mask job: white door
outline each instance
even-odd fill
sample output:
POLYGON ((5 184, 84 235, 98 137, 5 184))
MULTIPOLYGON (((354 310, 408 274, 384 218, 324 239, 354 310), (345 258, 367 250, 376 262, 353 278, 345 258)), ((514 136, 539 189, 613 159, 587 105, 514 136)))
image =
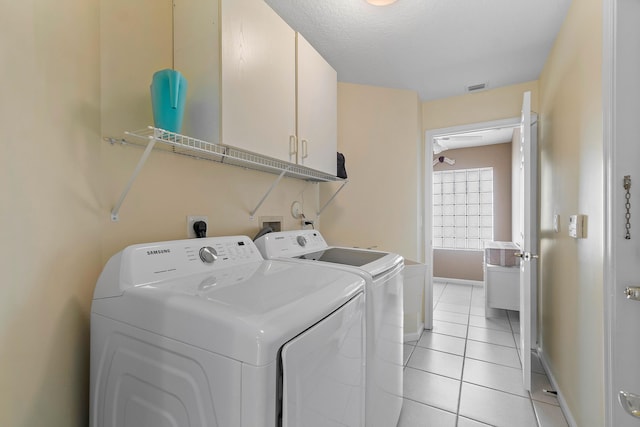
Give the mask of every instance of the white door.
POLYGON ((537 192, 537 154, 535 125, 532 127, 531 100, 531 92, 524 92, 520 129, 521 138, 520 143, 521 162, 520 181, 520 227, 521 235, 519 241, 521 245, 520 298, 520 342, 523 376, 523 385, 526 390, 531 390, 531 347, 535 342, 536 334, 535 330, 537 311, 537 192))
MULTIPOLYGON (((606 425, 618 427, 636 427, 640 425, 640 398, 619 396, 621 391, 640 396, 640 331, 640 301, 625 298, 625 288, 640 286, 640 154, 638 113, 640 109, 640 51, 637 46, 640 35, 638 20, 640 16, 640 3, 636 0, 611 0, 605 5, 614 11, 612 33, 614 41, 613 50, 605 50, 605 69, 614 72, 607 76, 613 79, 613 84, 605 85, 605 91, 613 88, 613 92, 605 92, 605 149, 610 155, 605 161, 606 196, 605 203, 606 232, 605 241, 605 275, 604 279, 605 295, 605 361, 606 425), (630 176, 630 199, 629 238, 626 238, 626 190, 624 186, 625 176, 630 176), (612 119, 609 125, 606 118, 612 119)), ((611 46, 605 32, 605 49, 611 46)))

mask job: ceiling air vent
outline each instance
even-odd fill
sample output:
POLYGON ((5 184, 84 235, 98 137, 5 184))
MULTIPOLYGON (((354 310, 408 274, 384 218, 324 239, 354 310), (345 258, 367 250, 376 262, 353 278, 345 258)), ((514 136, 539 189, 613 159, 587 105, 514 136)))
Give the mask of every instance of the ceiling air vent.
POLYGON ((488 83, 484 82, 486 83, 481 83, 472 85, 468 85, 466 88, 467 92, 473 92, 483 90, 487 88, 488 87, 488 83))

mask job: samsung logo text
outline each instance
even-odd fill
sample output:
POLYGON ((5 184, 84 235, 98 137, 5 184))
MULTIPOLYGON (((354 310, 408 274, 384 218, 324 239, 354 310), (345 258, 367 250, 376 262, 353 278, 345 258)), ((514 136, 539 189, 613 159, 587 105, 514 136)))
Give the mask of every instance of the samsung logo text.
POLYGON ((161 249, 157 250, 153 250, 147 251, 147 255, 156 255, 169 253, 172 251, 169 249, 161 249))

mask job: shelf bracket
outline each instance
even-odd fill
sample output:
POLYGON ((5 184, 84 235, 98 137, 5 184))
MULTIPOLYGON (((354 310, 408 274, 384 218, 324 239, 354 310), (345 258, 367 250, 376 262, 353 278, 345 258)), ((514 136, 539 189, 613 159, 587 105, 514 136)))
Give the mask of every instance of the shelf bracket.
POLYGON ((317 216, 319 217, 326 208, 334 199, 338 194, 348 183, 348 181, 344 181, 340 187, 338 189, 328 200, 317 212, 317 216))
MULTIPOLYGON (((132 186, 157 142, 171 147, 171 152, 189 157, 208 160, 245 168, 279 175, 249 215, 252 221, 257 211, 285 175, 297 179, 302 179, 314 182, 330 182, 343 181, 334 175, 312 169, 305 166, 258 154, 238 148, 201 140, 149 126, 145 129, 132 132, 124 132, 127 136, 146 141, 141 143, 108 137, 102 138, 112 145, 117 144, 145 147, 144 151, 127 184, 111 212, 111 220, 115 222, 119 221, 119 211, 132 186)), ((318 216, 343 188, 346 183, 346 180, 342 185, 323 207, 319 211, 318 216)))
POLYGON ((279 175, 278 177, 264 195, 258 203, 256 207, 251 211, 250 212, 250 220, 254 220, 254 216, 255 214, 266 199, 288 171, 291 167, 286 167, 279 175))
POLYGON ((145 163, 155 144, 156 140, 155 136, 151 137, 150 135, 149 141, 134 171, 122 193, 118 201, 114 207, 111 212, 111 220, 115 222, 119 221, 119 211, 125 199, 133 184, 145 163))

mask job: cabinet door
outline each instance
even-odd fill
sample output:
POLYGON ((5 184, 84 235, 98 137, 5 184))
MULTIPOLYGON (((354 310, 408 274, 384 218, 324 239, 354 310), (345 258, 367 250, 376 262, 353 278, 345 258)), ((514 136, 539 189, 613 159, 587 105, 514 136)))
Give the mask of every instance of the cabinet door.
POLYGON ((220 124, 220 67, 219 4, 217 0, 174 0, 174 67, 183 74, 188 83, 187 95, 182 133, 192 137, 215 143, 219 142, 220 124))
POLYGON ((262 0, 221 0, 221 20, 222 24, 221 61, 222 66, 221 85, 221 117, 222 125, 221 142, 282 160, 295 162, 295 153, 290 154, 289 137, 295 134, 295 32, 262 0))
POLYGON ((337 124, 337 73, 331 66, 301 35, 297 33, 297 60, 298 64, 297 81, 298 99, 297 112, 298 146, 299 144, 298 163, 336 176, 337 124))

